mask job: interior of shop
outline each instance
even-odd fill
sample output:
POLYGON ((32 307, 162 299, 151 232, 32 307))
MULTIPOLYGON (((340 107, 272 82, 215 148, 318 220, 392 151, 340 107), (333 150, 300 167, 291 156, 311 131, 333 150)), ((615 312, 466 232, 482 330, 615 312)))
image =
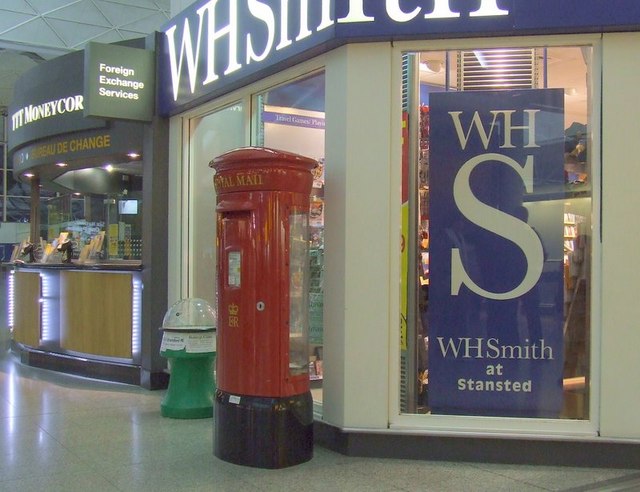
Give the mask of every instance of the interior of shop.
POLYGON ((314 178, 311 196, 309 224, 309 256, 310 260, 309 281, 309 366, 312 396, 315 404, 322 404, 323 354, 323 275, 324 253, 324 172, 325 168, 324 149, 325 142, 324 129, 325 122, 324 103, 324 72, 313 74, 275 88, 257 96, 260 124, 258 134, 259 144, 266 147, 284 150, 312 158, 318 161, 318 165, 314 171, 314 178))

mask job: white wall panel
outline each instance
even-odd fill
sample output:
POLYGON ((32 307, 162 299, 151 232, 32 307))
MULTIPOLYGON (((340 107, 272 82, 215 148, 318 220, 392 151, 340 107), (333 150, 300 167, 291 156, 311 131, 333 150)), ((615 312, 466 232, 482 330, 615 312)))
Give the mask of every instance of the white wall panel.
POLYGON ((603 185, 602 208, 602 225, 603 229, 602 262, 601 435, 605 437, 640 438, 640 358, 638 354, 640 343, 640 296, 636 283, 640 275, 640 257, 637 250, 640 237, 640 221, 637 216, 640 206, 637 175, 640 159, 635 149, 640 135, 640 99, 637 94, 640 83, 640 65, 637 61, 640 33, 606 34, 603 39, 602 180, 603 185))
POLYGON ((325 367, 323 419, 338 427, 386 428, 388 424, 389 318, 390 295, 397 295, 397 282, 391 282, 389 277, 390 197, 390 176, 393 171, 390 156, 391 47, 387 44, 354 44, 337 49, 329 54, 326 71, 326 139, 325 282, 324 347, 325 367))

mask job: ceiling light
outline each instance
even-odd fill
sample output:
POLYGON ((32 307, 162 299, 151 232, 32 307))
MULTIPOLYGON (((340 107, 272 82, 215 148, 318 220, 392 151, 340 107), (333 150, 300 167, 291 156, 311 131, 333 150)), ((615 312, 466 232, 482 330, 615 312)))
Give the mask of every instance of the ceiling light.
POLYGON ((113 172, 114 170, 114 168, 112 164, 108 164, 104 166, 104 169, 108 172, 113 172))
POLYGON ((60 162, 56 163, 56 166, 59 167, 67 167, 68 165, 68 164, 63 162, 60 162))
POLYGON ((427 60, 419 64, 421 73, 422 72, 434 74, 440 73, 444 70, 444 65, 441 61, 437 60, 427 60))
POLYGON ((24 175, 23 176, 27 178, 31 178, 35 176, 34 175, 33 173, 24 173, 24 175))
POLYGON ((481 67, 486 68, 488 65, 486 58, 483 52, 479 50, 472 51, 481 67))
POLYGON ((132 159, 137 159, 141 157, 141 154, 135 152, 131 152, 127 154, 128 157, 132 159))

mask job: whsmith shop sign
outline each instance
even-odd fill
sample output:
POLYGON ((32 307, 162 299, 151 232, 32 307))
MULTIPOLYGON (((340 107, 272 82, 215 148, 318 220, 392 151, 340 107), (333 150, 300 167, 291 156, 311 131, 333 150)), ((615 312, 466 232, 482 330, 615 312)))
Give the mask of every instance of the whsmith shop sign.
POLYGON ((184 10, 164 26, 159 59, 160 114, 166 116, 189 108, 289 66, 348 42, 427 39, 481 35, 514 35, 556 33, 600 32, 620 30, 640 30, 640 4, 637 0, 360 0, 201 0, 184 10))

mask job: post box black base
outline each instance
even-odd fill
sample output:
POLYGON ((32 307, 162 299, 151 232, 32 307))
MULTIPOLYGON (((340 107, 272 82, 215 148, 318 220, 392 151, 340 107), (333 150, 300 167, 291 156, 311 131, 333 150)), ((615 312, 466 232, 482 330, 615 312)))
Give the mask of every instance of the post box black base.
POLYGON ((310 392, 290 397, 273 398, 231 395, 218 389, 215 396, 214 423, 214 455, 222 460, 241 465, 272 469, 288 467, 308 461, 313 457, 313 404, 310 392))

